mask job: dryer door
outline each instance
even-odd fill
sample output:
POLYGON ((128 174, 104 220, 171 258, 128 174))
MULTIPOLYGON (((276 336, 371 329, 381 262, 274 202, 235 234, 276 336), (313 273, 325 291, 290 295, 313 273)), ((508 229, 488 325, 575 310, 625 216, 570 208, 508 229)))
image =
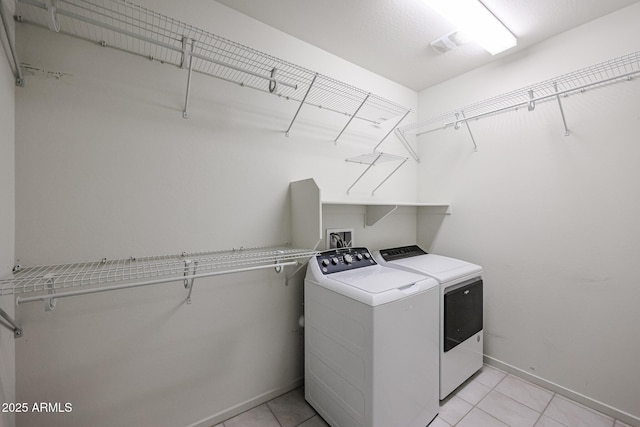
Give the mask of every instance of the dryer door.
POLYGON ((443 327, 444 333, 444 346, 443 351, 446 352, 452 349, 483 329, 483 283, 482 279, 478 278, 467 284, 449 291, 445 289, 443 306, 444 310, 444 323, 443 327))

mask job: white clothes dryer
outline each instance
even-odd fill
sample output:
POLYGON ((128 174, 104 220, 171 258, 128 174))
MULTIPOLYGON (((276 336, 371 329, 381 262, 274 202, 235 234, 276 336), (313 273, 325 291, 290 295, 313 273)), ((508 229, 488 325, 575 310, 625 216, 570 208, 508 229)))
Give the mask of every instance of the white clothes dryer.
POLYGON ((409 272, 424 274, 437 280, 440 285, 440 342, 439 346, 440 362, 440 377, 439 398, 443 399, 481 368, 483 363, 483 290, 482 267, 465 261, 433 254, 429 254, 416 245, 374 251, 374 257, 381 265, 409 272))
POLYGON ((305 398, 332 427, 424 427, 437 416, 439 409, 438 386, 438 348, 439 284, 433 279, 422 275, 379 266, 366 248, 343 248, 322 252, 309 261, 304 285, 305 329, 305 398))

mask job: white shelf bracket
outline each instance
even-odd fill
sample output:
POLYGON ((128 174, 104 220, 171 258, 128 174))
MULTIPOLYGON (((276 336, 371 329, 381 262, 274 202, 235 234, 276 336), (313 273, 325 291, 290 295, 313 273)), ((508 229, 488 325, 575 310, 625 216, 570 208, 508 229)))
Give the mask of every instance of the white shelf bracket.
POLYGON ((53 274, 48 274, 43 277, 44 281, 44 288, 47 290, 48 298, 44 299, 44 306, 45 312, 53 311, 56 306, 56 298, 52 297, 55 295, 55 278, 53 274))
POLYGON ((336 143, 343 133, 347 128, 352 121, 357 115, 358 113, 365 104, 369 98, 371 94, 369 93, 368 93, 361 104, 351 116, 345 125, 336 138, 335 137, 334 143, 336 143))
POLYGON ((197 261, 193 262, 190 260, 184 260, 184 274, 185 278, 183 282, 186 289, 189 289, 188 295, 186 301, 187 304, 191 304, 192 300, 191 297, 196 274, 197 270, 198 263, 197 261), (193 270, 190 269, 191 265, 193 265, 193 270))
MULTIPOLYGON (((280 274, 283 270, 283 266, 279 264, 281 260, 278 258, 276 258, 275 262, 275 266, 274 268, 276 273, 280 274)), ((283 254, 284 252, 282 251, 278 251, 278 252, 283 254)))
POLYGON ((529 102, 528 100, 527 107, 528 111, 534 111, 535 107, 535 103, 534 94, 533 90, 529 90, 528 92, 529 98, 529 102))
POLYGON ((554 82, 553 84, 555 92, 556 92, 556 97, 560 111, 563 123, 565 130, 565 136, 569 136, 570 135, 570 131, 568 128, 563 107, 558 90, 557 82, 554 82))
POLYGON ((373 189, 371 195, 372 193, 372 197, 378 189, 379 188, 398 170, 400 169, 400 167, 404 165, 408 159, 409 158, 405 158, 390 174, 385 177, 381 183, 373 189))
POLYGON ((374 148, 374 151, 377 151, 378 148, 386 139, 399 125, 406 117, 411 111, 412 110, 407 110, 398 121, 395 125, 391 127, 391 128, 387 133, 374 148))
POLYGON ((272 93, 276 92, 278 85, 278 81, 276 80, 277 68, 273 67, 270 73, 270 79, 268 85, 269 92, 272 93))
POLYGON ((476 143, 475 139, 468 123, 468 121, 463 111, 460 111, 460 113, 455 113, 456 119, 454 126, 455 129, 459 129, 461 125, 460 126, 460 122, 464 123, 466 127, 471 139, 474 146, 474 151, 478 152, 478 147, 476 143), (460 116, 462 116, 462 120, 460 120, 460 116))
POLYGON ((386 217, 395 211, 399 207, 396 205, 369 205, 366 207, 365 218, 365 227, 370 227, 374 225, 379 221, 386 217))
POLYGON ((60 25, 58 17, 58 0, 50 0, 46 6, 48 14, 48 20, 47 22, 49 29, 55 32, 60 32, 60 25))
POLYGON ((5 10, 4 5, 2 0, 0 0, 0 18, 2 22, 5 32, 12 59, 13 59, 15 70, 15 80, 16 86, 24 87, 24 79, 20 65, 20 63, 17 57, 16 48, 11 32, 9 28, 9 21, 5 10))
POLYGON ((404 133, 400 128, 396 127, 395 129, 395 133, 397 137, 398 137, 405 148, 409 153, 414 160, 418 163, 420 163, 420 159, 418 155, 414 149, 411 146, 409 142, 406 138, 404 133))
POLYGON ((316 73, 313 78, 296 112, 288 128, 285 132, 285 136, 289 137, 289 132, 291 129, 298 115, 308 96, 318 76, 318 73, 316 73))
POLYGON ((17 324, 13 318, 0 307, 0 318, 4 319, 5 323, 0 321, 0 325, 7 327, 9 329, 13 330, 14 334, 14 338, 18 338, 22 337, 23 332, 21 327, 17 324))
POLYGON ((353 183, 347 190, 347 194, 349 194, 351 189, 355 186, 358 181, 373 167, 380 158, 381 157, 383 153, 378 153, 377 157, 372 161, 369 165, 362 173, 353 183))
POLYGON ((186 90, 184 110, 183 111, 183 118, 188 118, 188 107, 190 91, 193 66, 193 58, 192 54, 193 48, 193 39, 183 38, 182 43, 183 43, 182 60, 182 68, 185 68, 186 62, 188 62, 188 73, 186 90))

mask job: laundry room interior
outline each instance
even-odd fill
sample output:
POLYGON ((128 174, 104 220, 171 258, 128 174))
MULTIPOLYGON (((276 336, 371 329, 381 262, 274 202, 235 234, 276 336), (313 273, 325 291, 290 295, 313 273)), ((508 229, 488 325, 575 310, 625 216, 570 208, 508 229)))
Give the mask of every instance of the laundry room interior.
MULTIPOLYGON (((423 250, 483 267, 483 368, 548 392, 549 398, 528 423, 499 418, 478 398, 453 420, 442 415, 447 402, 464 401, 462 394, 442 401, 435 427, 474 425, 468 416, 481 416, 487 426, 640 426, 640 287, 636 278, 640 247, 640 167, 640 1, 578 2, 485 0, 483 4, 519 39, 516 47, 493 56, 472 41, 441 54, 428 44, 455 29, 423 0, 379 0, 342 6, 337 1, 323 2, 196 0, 185 3, 165 0, 0 0, 3 12, 0 61, 0 427, 63 426, 294 426, 300 423, 245 424, 229 421, 305 385, 305 272, 316 256, 331 247, 331 231, 347 230, 350 246, 374 251, 417 244, 423 250), (395 32, 426 26, 415 55, 427 58, 432 68, 419 69, 392 50, 395 32), (600 424, 556 418, 547 410, 557 396, 595 414, 600 424), (90 264, 99 273, 68 274, 66 269, 88 270, 90 264), (390 22, 390 17, 409 16, 409 22, 390 22), (377 40, 363 38, 377 26, 377 40), (542 38, 536 26, 552 27, 542 38), (187 31, 181 41, 172 36, 187 31)), ((315 416, 306 426, 334 425, 315 416)))

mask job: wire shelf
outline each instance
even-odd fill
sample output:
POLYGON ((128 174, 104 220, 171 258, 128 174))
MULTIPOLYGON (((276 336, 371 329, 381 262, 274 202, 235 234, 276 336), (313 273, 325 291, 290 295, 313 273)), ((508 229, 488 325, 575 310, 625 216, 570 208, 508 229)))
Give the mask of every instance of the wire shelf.
POLYGON ((404 157, 386 153, 378 152, 374 152, 348 158, 345 160, 348 162, 370 165, 394 161, 403 161, 407 160, 407 157, 404 157))
POLYGON ((366 169, 359 175, 347 190, 348 195, 352 189, 369 171, 374 166, 378 164, 390 162, 400 162, 372 191, 371 193, 372 197, 378 189, 394 174, 405 164, 409 157, 404 157, 377 151, 373 151, 373 152, 345 159, 347 162, 368 165, 366 169))
POLYGON ((291 248, 287 246, 270 247, 194 253, 122 259, 58 265, 37 266, 20 268, 10 278, 0 279, 0 296, 9 295, 19 295, 47 291, 119 283, 136 280, 158 279, 163 281, 188 279, 195 274, 204 276, 213 272, 235 271, 244 269, 249 270, 259 266, 270 266, 277 267, 278 263, 284 263, 308 258, 315 255, 316 251, 291 248))
POLYGON ((281 97, 343 114, 347 116, 375 123, 405 114, 410 109, 363 90, 179 21, 126 1, 118 0, 51 0, 56 6, 37 0, 18 0, 16 13, 23 21, 47 27, 53 30, 165 63, 184 68, 191 67, 193 71, 281 97))
POLYGON ((527 107, 531 110, 535 107, 535 103, 548 101, 564 96, 628 79, 640 73, 640 52, 636 52, 575 71, 570 73, 510 92, 448 112, 434 115, 422 121, 398 127, 397 131, 402 134, 409 133, 418 135, 453 126, 457 128, 462 121, 466 121, 520 108, 527 107))

